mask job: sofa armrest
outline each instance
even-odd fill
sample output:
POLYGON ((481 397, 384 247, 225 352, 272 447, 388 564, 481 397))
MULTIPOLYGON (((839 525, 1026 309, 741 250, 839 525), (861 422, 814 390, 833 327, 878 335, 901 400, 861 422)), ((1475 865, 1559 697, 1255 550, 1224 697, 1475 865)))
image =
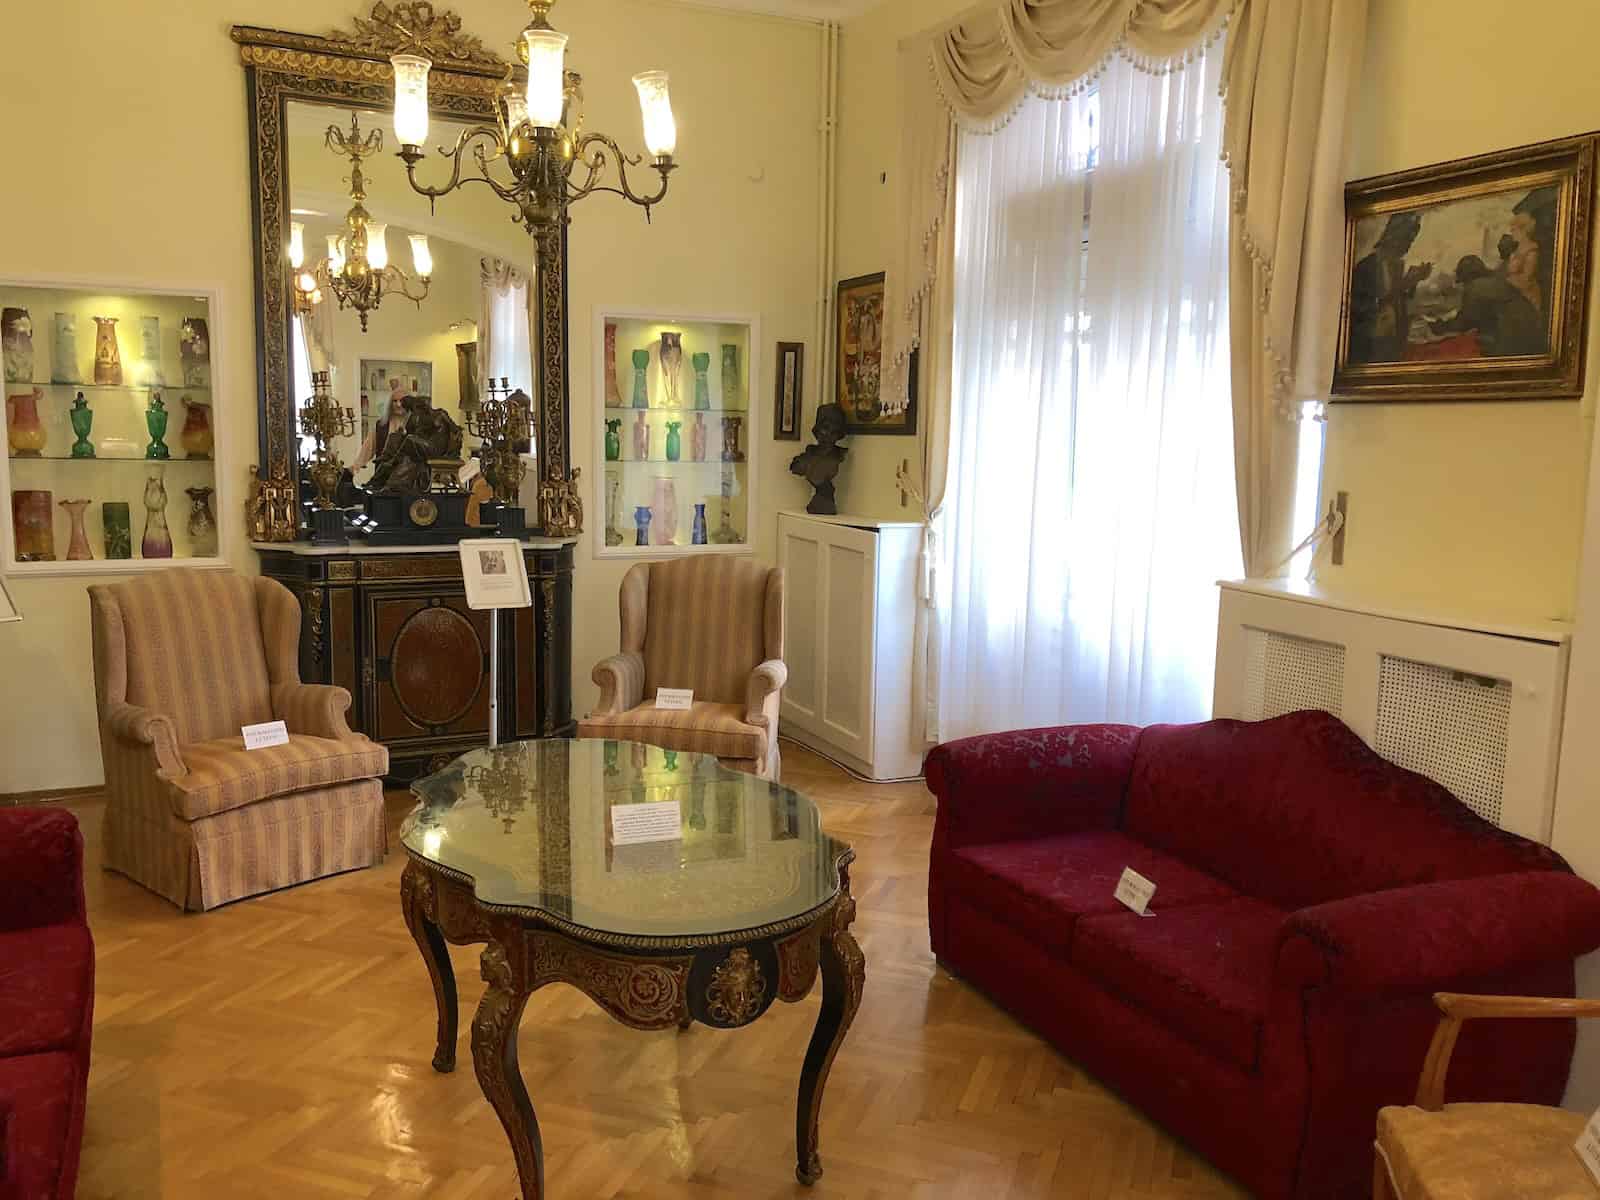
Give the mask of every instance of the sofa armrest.
POLYGON ((1011 731, 945 743, 931 751, 925 763, 926 784, 939 800, 935 835, 947 848, 1114 827, 1118 826, 1139 733, 1134 726, 1102 724, 1011 731))
POLYGON ((102 724, 116 738, 132 745, 149 747, 153 750, 157 772, 162 778, 176 778, 188 773, 188 769, 180 753, 175 728, 169 717, 125 702, 116 702, 107 706, 102 716, 102 724))
POLYGON ((83 838, 75 815, 59 807, 25 806, 0 809, 0 929, 17 930, 85 920, 83 884, 83 838))
POLYGON ((1381 994, 1428 992, 1538 964, 1571 960, 1600 947, 1600 889, 1565 871, 1531 871, 1446 881, 1360 895, 1300 910, 1287 916, 1280 937, 1274 975, 1279 987, 1323 987, 1347 993, 1381 994))
POLYGON ((591 679, 601 690, 600 703, 590 716, 615 715, 637 706, 643 699, 645 672, 643 655, 637 652, 623 652, 605 659, 595 665, 591 679))
POLYGON ((771 732, 776 730, 778 702, 781 691, 787 680, 787 665, 779 659, 771 659, 758 664, 752 672, 747 688, 746 711, 745 722, 771 732))
POLYGON ((271 689, 271 703, 274 714, 285 722, 289 733, 348 741, 355 736, 347 723, 346 715, 352 700, 350 693, 343 687, 292 682, 275 684, 271 689))

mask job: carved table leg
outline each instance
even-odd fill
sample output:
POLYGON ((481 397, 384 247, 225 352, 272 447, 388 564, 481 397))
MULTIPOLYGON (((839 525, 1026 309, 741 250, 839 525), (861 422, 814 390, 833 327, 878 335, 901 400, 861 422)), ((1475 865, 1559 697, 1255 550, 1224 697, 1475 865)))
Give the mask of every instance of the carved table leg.
POLYGON ((492 941, 482 954, 482 975, 488 986, 472 1024, 472 1048, 476 1074, 482 1090, 499 1117, 513 1149, 524 1200, 540 1200, 543 1196, 542 1143, 535 1115, 520 1071, 517 1046, 518 1027, 529 993, 516 983, 505 949, 492 941))
POLYGON ((436 1071, 447 1073, 455 1068, 458 1013, 456 986, 451 962, 443 935, 427 912, 436 904, 433 879, 414 862, 408 862, 402 877, 401 890, 404 918, 428 969, 435 993, 437 1012, 437 1042, 432 1064, 436 1071))
POLYGON ((821 1012, 805 1057, 799 1091, 796 1132, 797 1162, 796 1178, 803 1184, 812 1185, 823 1175, 818 1150, 818 1128, 822 1093, 835 1057, 851 1025, 860 1003, 865 980, 865 958, 848 928, 855 916, 855 903, 849 892, 848 868, 841 869, 843 893, 822 934, 820 960, 823 988, 821 1012))

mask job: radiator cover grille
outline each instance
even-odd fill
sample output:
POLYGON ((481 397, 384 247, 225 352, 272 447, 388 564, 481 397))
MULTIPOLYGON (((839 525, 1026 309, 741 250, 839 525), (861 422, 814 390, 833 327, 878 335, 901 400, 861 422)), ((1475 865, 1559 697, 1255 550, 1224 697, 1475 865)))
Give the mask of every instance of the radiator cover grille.
POLYGON ((1247 632, 1244 704, 1244 719, 1262 720, 1305 709, 1319 709, 1341 718, 1345 670, 1345 648, 1341 645, 1251 627, 1247 632))

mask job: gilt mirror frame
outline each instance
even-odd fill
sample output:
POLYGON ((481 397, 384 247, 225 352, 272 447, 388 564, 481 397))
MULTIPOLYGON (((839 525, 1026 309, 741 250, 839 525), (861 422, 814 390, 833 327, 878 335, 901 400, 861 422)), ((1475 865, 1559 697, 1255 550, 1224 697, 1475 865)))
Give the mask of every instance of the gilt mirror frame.
MULTIPOLYGON (((246 86, 250 154, 260 473, 265 481, 298 480, 297 406, 290 393, 289 333, 294 313, 285 251, 289 230, 290 182, 285 132, 289 101, 392 111, 394 100, 392 54, 417 51, 432 59, 428 104, 432 118, 494 124, 495 98, 509 67, 475 36, 461 32, 461 18, 424 0, 410 0, 391 6, 378 0, 368 17, 353 19, 354 28, 316 36, 252 26, 233 25, 230 36, 239 45, 246 86)), ((567 233, 562 227, 557 270, 541 272, 541 284, 557 293, 547 299, 535 356, 538 481, 568 479, 569 429, 567 338, 567 233)), ((295 524, 270 535, 287 541, 299 536, 299 503, 294 504, 295 524)), ((531 237, 528 257, 536 257, 531 237)))

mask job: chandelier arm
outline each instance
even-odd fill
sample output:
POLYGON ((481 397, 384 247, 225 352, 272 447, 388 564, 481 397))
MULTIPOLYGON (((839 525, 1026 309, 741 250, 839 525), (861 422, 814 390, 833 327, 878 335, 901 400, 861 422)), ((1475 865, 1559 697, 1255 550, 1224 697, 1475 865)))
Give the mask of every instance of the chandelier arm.
POLYGON ((627 155, 610 136, 598 132, 585 134, 578 142, 575 148, 577 155, 589 161, 588 150, 594 145, 594 160, 603 166, 607 151, 615 158, 618 187, 591 187, 568 198, 575 200, 594 191, 610 191, 648 209, 665 197, 668 188, 670 167, 656 167, 661 175, 660 187, 653 196, 645 196, 635 192, 630 183, 627 172, 628 166, 638 166, 644 161, 640 157, 627 155))
MULTIPOLYGON (((461 172, 464 151, 477 140, 484 139, 498 145, 499 130, 482 124, 463 131, 452 148, 438 147, 439 155, 452 163, 452 176, 443 186, 425 185, 416 179, 416 165, 424 158, 420 151, 410 153, 403 151, 399 155, 406 164, 408 182, 414 191, 432 199, 446 195, 457 187, 463 180, 461 172)), ((482 163, 481 145, 478 149, 482 163)))

